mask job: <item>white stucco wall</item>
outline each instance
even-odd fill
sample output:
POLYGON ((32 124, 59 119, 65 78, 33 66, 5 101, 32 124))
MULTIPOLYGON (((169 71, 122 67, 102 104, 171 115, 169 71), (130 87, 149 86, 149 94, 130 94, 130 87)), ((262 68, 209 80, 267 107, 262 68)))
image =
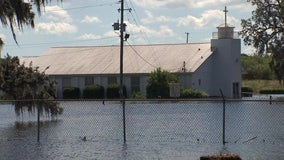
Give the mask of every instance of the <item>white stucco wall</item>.
POLYGON ((212 58, 213 56, 211 55, 197 70, 197 71, 193 73, 192 80, 192 88, 204 91, 205 92, 211 96, 214 92, 212 90, 212 58))
POLYGON ((211 42, 212 46, 215 51, 212 58, 212 75, 212 93, 217 96, 219 95, 220 97, 220 93, 219 89, 222 89, 223 93, 226 97, 235 98, 236 98, 233 94, 233 83, 238 83, 239 85, 239 93, 238 97, 240 97, 241 93, 241 63, 240 59, 241 53, 241 43, 240 39, 212 39, 211 42))

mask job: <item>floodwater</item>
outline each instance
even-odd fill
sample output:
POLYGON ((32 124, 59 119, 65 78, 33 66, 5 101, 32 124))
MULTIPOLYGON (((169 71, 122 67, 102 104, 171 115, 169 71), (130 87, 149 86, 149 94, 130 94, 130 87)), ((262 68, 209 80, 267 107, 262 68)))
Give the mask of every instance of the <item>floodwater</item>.
POLYGON ((222 103, 216 102, 188 102, 166 103, 136 103, 132 102, 126 103, 126 144, 123 140, 123 131, 122 108, 121 103, 108 102, 59 102, 64 109, 64 113, 55 120, 49 122, 47 117, 42 118, 40 130, 40 142, 37 142, 37 129, 36 114, 25 114, 20 117, 16 117, 12 105, 0 105, 0 152, 1 160, 16 160, 20 159, 31 160, 68 160, 72 159, 79 160, 198 160, 200 156, 214 154, 222 152, 232 152, 240 155, 243 160, 282 160, 284 157, 284 107, 283 103, 274 103, 271 105, 267 102, 231 102, 226 104, 226 108, 225 139, 227 143, 224 147, 222 143, 223 132, 222 103))

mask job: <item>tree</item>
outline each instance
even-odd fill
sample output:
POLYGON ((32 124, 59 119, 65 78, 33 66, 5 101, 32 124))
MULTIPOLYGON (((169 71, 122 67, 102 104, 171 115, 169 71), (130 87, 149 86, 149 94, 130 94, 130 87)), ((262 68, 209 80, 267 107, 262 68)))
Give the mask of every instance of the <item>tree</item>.
MULTIPOLYGON (((0 20, 3 26, 6 27, 10 27, 13 37, 16 43, 17 43, 15 31, 15 27, 17 26, 17 28, 21 31, 23 31, 23 26, 29 26, 34 27, 34 20, 35 14, 32 10, 32 4, 34 4, 37 8, 39 15, 40 13, 42 5, 43 6, 49 1, 45 0, 29 0, 28 2, 24 0, 0 0, 0 20)), ((0 48, 4 43, 0 36, 0 48)))
POLYGON ((243 77, 243 79, 259 79, 270 80, 274 78, 274 76, 273 72, 270 67, 270 63, 272 58, 268 55, 261 55, 255 54, 251 56, 242 54, 241 57, 242 66, 246 73, 243 77))
POLYGON ((270 53, 272 54, 272 61, 270 65, 276 74, 278 74, 277 78, 281 81, 284 76, 284 62, 283 58, 278 57, 283 57, 284 51, 284 15, 284 2, 281 0, 247 0, 252 3, 256 8, 252 13, 252 17, 246 20, 242 20, 241 24, 243 29, 240 34, 244 39, 245 44, 254 46, 259 54, 270 53))
POLYGON ((151 72, 150 76, 149 77, 147 87, 146 85, 147 98, 169 98, 169 83, 177 83, 178 81, 177 77, 169 72, 161 69, 162 68, 157 68, 155 71, 151 72))
POLYGON ((20 64, 19 57, 12 57, 8 55, 5 59, 0 59, 0 90, 5 93, 5 98, 11 100, 15 100, 15 110, 18 115, 24 112, 26 107, 29 112, 33 112, 37 106, 41 113, 51 114, 51 117, 62 113, 62 108, 58 107, 58 104, 54 101, 55 97, 55 88, 56 82, 51 80, 45 75, 45 71, 40 72, 38 67, 34 68, 31 63, 27 68, 24 64, 20 64))

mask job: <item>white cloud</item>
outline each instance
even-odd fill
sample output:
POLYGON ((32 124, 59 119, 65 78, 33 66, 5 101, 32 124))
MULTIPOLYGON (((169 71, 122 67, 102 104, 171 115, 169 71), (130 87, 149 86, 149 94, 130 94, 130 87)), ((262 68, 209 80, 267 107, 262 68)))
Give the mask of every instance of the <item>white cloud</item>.
POLYGON ((68 23, 72 22, 72 18, 71 17, 68 13, 67 11, 66 11, 62 8, 58 6, 46 6, 45 9, 44 15, 47 19, 58 22, 64 22, 68 23))
POLYGON ((81 40, 91 40, 100 39, 101 37, 102 36, 91 34, 84 34, 81 36, 76 38, 76 39, 81 40))
POLYGON ((178 25, 181 26, 192 26, 194 28, 206 27, 210 27, 220 25, 219 23, 223 18, 224 13, 222 11, 218 10, 209 10, 202 13, 201 17, 196 17, 189 15, 186 17, 182 17, 178 19, 178 25))
POLYGON ((228 0, 134 0, 135 3, 140 6, 147 8, 180 8, 184 7, 195 8, 199 8, 212 7, 228 5, 236 5, 244 3, 243 1, 238 1, 228 2, 228 0))
MULTIPOLYGON (((190 26, 196 29, 203 27, 210 28, 215 27, 220 25, 221 24, 219 23, 224 21, 224 15, 223 11, 217 10, 207 10, 209 11, 205 11, 200 17, 196 17, 189 15, 186 17, 184 17, 178 18, 178 26, 190 26)), ((239 20, 233 17, 229 16, 228 17, 228 23, 232 25, 237 25, 239 24, 239 20)))
POLYGON ((73 33, 77 32, 77 28, 74 26, 68 23, 61 22, 63 23, 55 22, 50 22, 46 23, 40 23, 36 25, 35 30, 37 32, 43 34, 56 34, 60 35, 66 33, 73 33))
POLYGON ((45 11, 42 17, 43 17, 46 22, 40 22, 35 25, 35 30, 37 33, 44 34, 54 34, 59 35, 69 33, 73 33, 77 32, 77 27, 71 24, 72 20, 73 21, 71 16, 69 15, 67 11, 66 11, 62 8, 58 6, 46 6, 45 9, 45 11))
POLYGON ((185 1, 181 0, 162 0, 164 1, 160 0, 134 0, 134 2, 138 5, 145 7, 158 8, 160 7, 173 8, 183 7, 185 3, 185 1))
POLYGON ((139 26, 132 24, 128 22, 126 22, 127 26, 127 31, 132 34, 138 34, 145 33, 147 35, 151 35, 151 37, 166 37, 173 36, 175 35, 172 29, 165 25, 160 26, 159 29, 152 29, 145 26, 139 25, 139 26))
POLYGON ((119 33, 117 32, 111 31, 109 31, 103 34, 105 35, 102 36, 107 37, 117 37, 115 36, 119 37, 119 33))
POLYGON ((98 17, 92 16, 94 17, 91 17, 87 15, 81 20, 81 23, 90 23, 97 22, 101 22, 101 21, 98 17))
POLYGON ((160 8, 160 7, 169 8, 177 8, 184 7, 199 8, 209 6, 216 6, 219 4, 224 4, 228 1, 226 0, 134 0, 134 2, 138 5, 142 6, 143 7, 160 8))
POLYGON ((175 20, 174 18, 170 18, 165 16, 154 16, 150 11, 146 11, 147 18, 143 18, 141 21, 143 22, 141 23, 147 24, 151 23, 164 22, 174 22, 175 20))

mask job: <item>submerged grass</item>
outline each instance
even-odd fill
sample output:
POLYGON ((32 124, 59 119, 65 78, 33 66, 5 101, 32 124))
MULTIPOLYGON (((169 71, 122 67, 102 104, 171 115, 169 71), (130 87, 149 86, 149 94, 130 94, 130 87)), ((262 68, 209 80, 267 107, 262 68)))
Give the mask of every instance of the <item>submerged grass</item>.
POLYGON ((245 87, 249 87, 253 89, 254 94, 259 94, 260 90, 269 89, 284 89, 284 85, 280 85, 279 81, 275 80, 243 80, 242 82, 242 86, 245 87))

